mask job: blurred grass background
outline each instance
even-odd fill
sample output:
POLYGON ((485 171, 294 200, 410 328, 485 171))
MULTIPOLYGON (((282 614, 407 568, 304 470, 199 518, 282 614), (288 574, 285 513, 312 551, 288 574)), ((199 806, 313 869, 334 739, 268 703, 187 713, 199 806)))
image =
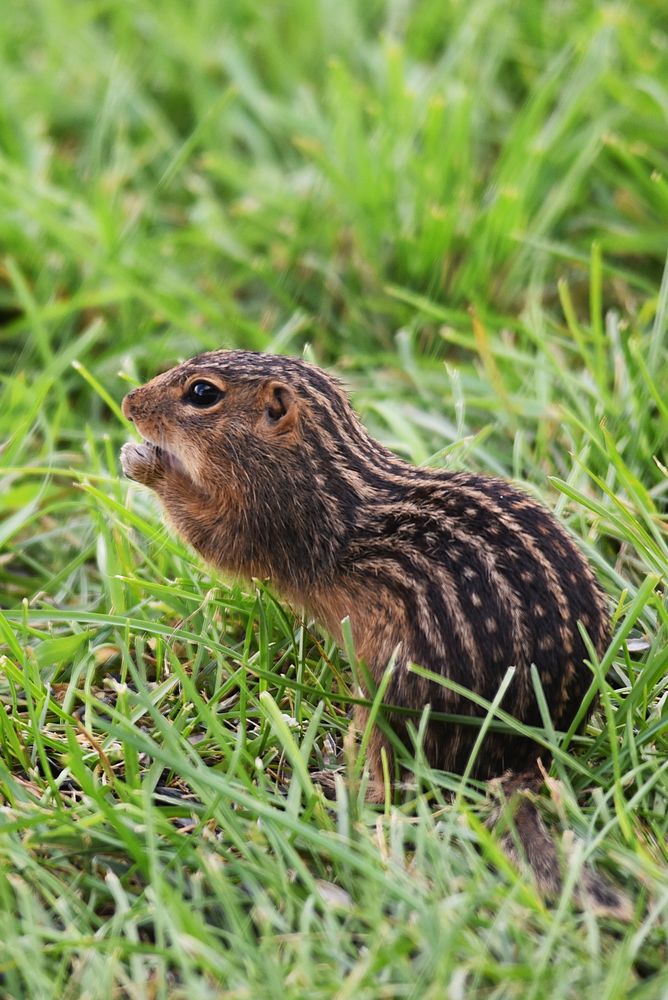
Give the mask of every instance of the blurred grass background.
POLYGON ((668 924, 666 642, 668 371, 668 12, 659 0, 539 2, 388 0, 292 3, 27 0, 5 6, 0 27, 0 379, 0 608, 0 792, 0 988, 7 997, 548 997, 655 998, 668 994, 666 931, 668 924), (346 661, 310 623, 299 621, 261 588, 225 585, 165 531, 151 497, 119 480, 118 448, 127 435, 117 407, 128 386, 200 350, 229 346, 302 354, 336 369, 372 431, 407 459, 516 477, 558 511, 593 560, 615 608, 616 641, 594 675, 601 705, 584 734, 566 740, 544 808, 570 851, 564 897, 550 909, 507 867, 485 826, 481 790, 427 769, 418 752, 409 761, 417 788, 380 813, 364 805, 353 748, 333 813, 315 799, 307 771, 340 756, 353 689, 346 661), (637 917, 625 928, 574 909, 571 892, 588 855, 630 893, 637 917))

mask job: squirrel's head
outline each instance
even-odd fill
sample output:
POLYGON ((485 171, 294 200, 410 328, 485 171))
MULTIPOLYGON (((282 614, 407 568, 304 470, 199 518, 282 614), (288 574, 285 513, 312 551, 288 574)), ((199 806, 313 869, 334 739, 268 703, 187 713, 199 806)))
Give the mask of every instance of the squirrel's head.
POLYGON ((328 398, 344 396, 334 380, 312 365, 295 359, 243 351, 218 351, 200 355, 160 375, 128 394, 123 401, 123 411, 148 443, 158 447, 196 483, 203 484, 215 473, 236 464, 246 468, 271 457, 285 457, 300 445, 304 420, 308 422, 310 409, 319 405, 318 396, 328 398))
POLYGON ((217 351, 203 354, 164 373, 129 393, 123 401, 123 411, 146 441, 144 445, 125 446, 125 473, 154 488, 183 533, 212 561, 223 562, 221 533, 214 545, 212 532, 224 523, 229 538, 236 532, 235 553, 226 563, 240 567, 276 566, 280 552, 286 553, 280 564, 324 562, 323 546, 332 554, 357 516, 364 464, 362 449, 371 442, 337 381, 317 367, 299 359, 242 351, 217 351), (201 497, 198 536, 193 525, 186 523, 185 510, 201 497), (163 477, 154 471, 173 469, 168 492, 163 477), (187 495, 188 505, 178 499, 187 495))

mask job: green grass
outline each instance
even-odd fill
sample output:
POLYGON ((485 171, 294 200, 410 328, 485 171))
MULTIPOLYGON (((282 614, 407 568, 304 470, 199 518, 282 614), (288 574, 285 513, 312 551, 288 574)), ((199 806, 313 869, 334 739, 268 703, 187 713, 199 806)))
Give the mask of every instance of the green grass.
POLYGON ((653 1000, 668 993, 668 609, 665 590, 668 567, 668 239, 668 17, 660 0, 505 3, 500 0, 267 4, 29 0, 5 9, 0 26, 0 372, 0 546, 0 991, 10 998, 493 998, 623 998, 653 1000), (261 587, 220 582, 163 528, 152 496, 120 479, 117 451, 129 434, 117 407, 128 386, 198 350, 236 346, 307 355, 341 374, 371 431, 410 461, 493 472, 517 479, 557 511, 591 557, 614 607, 615 641, 591 677, 600 704, 583 734, 536 733, 541 744, 558 747, 544 809, 569 858, 563 897, 549 908, 505 861, 485 824, 484 790, 427 768, 418 750, 408 762, 416 787, 379 810, 363 804, 362 754, 345 738, 354 689, 349 658, 261 587), (585 858, 625 888, 636 910, 629 926, 578 911, 571 900, 585 858), (333 806, 314 795, 309 773, 339 758, 348 764, 333 806))

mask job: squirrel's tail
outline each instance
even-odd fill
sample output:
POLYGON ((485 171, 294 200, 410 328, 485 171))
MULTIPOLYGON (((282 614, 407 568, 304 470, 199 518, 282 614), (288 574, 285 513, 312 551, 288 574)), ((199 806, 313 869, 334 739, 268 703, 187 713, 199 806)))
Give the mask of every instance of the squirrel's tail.
MULTIPOLYGON (((555 841, 548 830, 532 797, 543 782, 534 775, 508 774, 498 781, 500 804, 494 811, 492 822, 496 825, 502 820, 506 828, 502 834, 501 845, 506 855, 520 871, 528 871, 542 896, 549 899, 557 898, 562 892, 561 864, 555 841)), ((573 896, 579 906, 600 915, 627 921, 632 917, 633 908, 628 897, 609 880, 584 866, 573 896)))

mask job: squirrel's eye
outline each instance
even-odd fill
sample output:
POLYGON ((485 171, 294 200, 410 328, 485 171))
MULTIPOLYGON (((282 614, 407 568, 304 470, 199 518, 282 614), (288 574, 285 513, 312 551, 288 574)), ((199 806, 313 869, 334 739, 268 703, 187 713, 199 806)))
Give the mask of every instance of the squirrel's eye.
POLYGON ((185 402, 200 408, 212 407, 222 399, 224 395, 224 391, 217 386, 207 381, 197 381, 191 385, 184 397, 185 402))

